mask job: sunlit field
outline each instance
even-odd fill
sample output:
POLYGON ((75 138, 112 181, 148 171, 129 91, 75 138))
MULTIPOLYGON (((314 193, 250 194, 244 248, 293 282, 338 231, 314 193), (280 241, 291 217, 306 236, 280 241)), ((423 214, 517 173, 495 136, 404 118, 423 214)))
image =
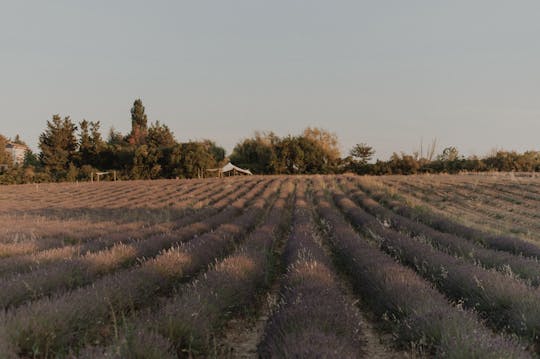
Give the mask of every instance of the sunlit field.
POLYGON ((196 357, 242 358, 401 358, 405 357, 492 358, 535 358, 540 352, 540 231, 540 179, 532 175, 441 175, 362 177, 350 175, 328 176, 256 176, 216 179, 136 181, 18 185, 0 187, 0 307, 0 358, 173 358, 196 357))

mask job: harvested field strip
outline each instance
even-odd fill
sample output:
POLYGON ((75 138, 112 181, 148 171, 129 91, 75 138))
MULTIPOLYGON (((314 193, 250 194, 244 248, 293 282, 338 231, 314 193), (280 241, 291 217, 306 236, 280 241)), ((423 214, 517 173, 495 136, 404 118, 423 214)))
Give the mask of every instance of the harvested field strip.
POLYGON ((98 278, 113 272, 118 269, 131 266, 157 255, 162 251, 191 239, 196 236, 209 231, 229 222, 241 213, 241 203, 252 201, 255 196, 263 191, 268 182, 262 183, 258 186, 253 187, 245 197, 240 197, 227 209, 212 217, 207 218, 200 222, 194 223, 173 233, 159 235, 140 241, 127 244, 121 243, 109 249, 85 255, 81 257, 65 260, 58 263, 45 266, 41 269, 28 273, 5 278, 0 281, 0 287, 4 289, 0 294, 0 308, 6 308, 19 305, 26 301, 54 293, 72 289, 89 284, 98 278))
MULTIPOLYGON (((515 179, 494 178, 475 176, 461 176, 447 175, 445 176, 436 176, 439 180, 438 182, 451 186, 455 184, 471 185, 482 186, 488 188, 504 188, 508 190, 512 190, 517 191, 521 194, 532 193, 540 194, 540 189, 538 186, 540 183, 537 179, 533 180, 532 178, 519 180, 515 179)), ((429 178, 422 178, 422 183, 430 182, 429 178)))
POLYGON ((374 186, 372 181, 354 181, 361 189, 365 191, 372 197, 388 208, 400 215, 427 225, 442 232, 453 234, 472 241, 488 248, 509 252, 514 254, 533 258, 540 259, 540 246, 534 244, 516 237, 496 235, 463 225, 436 213, 418 208, 414 208, 406 204, 406 200, 400 196, 392 196, 385 191, 384 187, 374 186))
POLYGON ((340 182, 344 185, 346 195, 365 210, 390 227, 407 235, 416 240, 423 241, 444 252, 464 259, 485 268, 492 268, 498 271, 512 276, 516 276, 536 288, 540 285, 540 264, 537 260, 514 255, 510 253, 484 248, 458 236, 440 232, 430 227, 401 216, 380 205, 360 190, 354 188, 353 184, 340 182))
MULTIPOLYGON (((347 272, 354 289, 380 324, 381 330, 391 332, 397 346, 403 348, 413 350, 420 354, 443 358, 476 357, 480 358, 484 357, 527 358, 529 354, 520 349, 516 344, 489 331, 476 319, 474 314, 454 307, 435 289, 411 270, 399 264, 358 235, 329 200, 322 186, 318 184, 315 196, 320 225, 327 234, 334 252, 343 269, 347 272)), ((338 193, 337 200, 341 201, 338 193)))
POLYGON ((0 344, 6 343, 4 348, 0 348, 1 353, 12 353, 23 356, 31 356, 38 352, 40 357, 48 358, 67 354, 68 348, 77 348, 89 342, 100 342, 111 334, 103 328, 110 328, 116 319, 155 303, 156 296, 168 294, 178 282, 189 278, 209 265, 212 261, 225 255, 231 250, 235 242, 244 237, 257 223, 265 208, 281 184, 277 182, 265 189, 261 197, 255 200, 254 204, 239 217, 229 223, 221 226, 213 232, 197 237, 190 242, 171 249, 131 270, 119 272, 96 281, 93 285, 51 298, 46 298, 8 312, 1 319, 0 334, 7 333, 7 338, 0 336, 0 344))
MULTIPOLYGON (((508 223, 501 220, 505 215, 486 214, 474 207, 457 207, 447 200, 441 201, 426 195, 421 194, 420 189, 411 186, 411 188, 395 187, 393 191, 417 200, 421 201, 420 203, 430 208, 435 208, 441 212, 446 213, 456 219, 460 219, 464 224, 476 226, 481 229, 490 231, 493 233, 503 233, 513 235, 518 235, 524 238, 530 237, 530 230, 525 226, 519 226, 513 223, 508 223)), ((507 219, 513 217, 505 213, 507 219)), ((537 238, 528 238, 532 240, 537 238)))
MULTIPOLYGON (((469 185, 461 183, 457 183, 454 185, 434 184, 429 184, 434 189, 425 191, 427 195, 436 195, 442 198, 447 202, 482 211, 482 213, 497 218, 504 215, 506 213, 514 217, 513 219, 526 223, 537 218, 537 213, 531 209, 537 209, 537 204, 526 203, 521 197, 513 198, 502 195, 500 192, 489 189, 482 189, 482 187, 477 185, 469 185)), ((415 187, 415 192, 421 188, 426 188, 428 184, 423 184, 421 182, 417 184, 404 183, 400 183, 410 187, 415 187)))
MULTIPOLYGON (((44 238, 35 238, 30 241, 19 242, 8 244, 0 243, 0 258, 5 257, 18 255, 55 248, 65 245, 66 241, 62 236, 58 237, 52 237, 44 238)), ((105 237, 99 234, 93 234, 87 229, 86 231, 77 233, 83 237, 75 235, 70 236, 70 242, 82 244, 81 253, 88 250, 104 248, 110 245, 114 244, 105 237), (89 248, 85 248, 85 242, 90 242, 89 248), (99 241, 90 241, 97 237, 101 237, 99 241), (102 246, 99 245, 103 242, 102 246)), ((222 208, 226 205, 223 201, 227 199, 230 195, 238 196, 243 191, 238 192, 238 188, 251 188, 247 186, 241 187, 231 187, 228 191, 215 191, 211 197, 205 199, 207 207, 210 202, 217 204, 204 210, 212 210, 222 208)), ((209 213, 204 214, 191 211, 192 213, 187 212, 180 214, 181 219, 175 220, 172 224, 172 229, 178 228, 188 223, 193 222, 193 217, 199 217, 211 214, 209 213)), ((169 215, 164 215, 165 211, 158 211, 155 221, 161 225, 154 230, 149 232, 146 236, 166 231, 166 222, 172 219, 169 215)), ((137 212, 137 215, 149 217, 149 211, 137 212)), ((110 236, 113 232, 104 228, 102 232, 105 235, 110 236)), ((133 212, 128 210, 123 216, 134 216, 133 212)), ((116 233, 128 234, 125 229, 121 229, 116 233)), ((99 213, 107 213, 107 210, 103 209, 99 213)), ((136 226, 140 231, 141 226, 136 226)), ((129 239, 129 235, 123 238, 129 239)), ((145 231, 149 229, 143 227, 145 231)))
POLYGON ((531 209, 540 202, 540 196, 529 193, 523 190, 517 190, 513 187, 509 187, 495 183, 483 183, 479 182, 475 183, 465 182, 458 183, 450 182, 444 182, 443 185, 448 190, 454 186, 470 193, 476 193, 483 196, 494 197, 490 199, 482 198, 488 203, 496 203, 502 201, 506 202, 510 205, 515 205, 521 209, 531 209))
POLYGON ((515 216, 517 215, 524 221, 538 218, 538 214, 533 210, 537 208, 538 203, 525 200, 522 195, 516 196, 510 196, 490 186, 478 184, 460 183, 443 183, 436 185, 437 190, 447 193, 453 196, 452 202, 472 204, 481 208, 490 208, 494 211, 503 207, 505 211, 510 212, 515 216))
POLYGON ((512 211, 499 208, 487 210, 477 203, 465 204, 456 203, 456 204, 446 201, 443 203, 438 203, 436 199, 427 197, 424 202, 429 205, 436 205, 439 210, 452 215, 457 218, 464 217, 467 221, 496 233, 505 233, 511 235, 518 235, 524 238, 531 240, 539 241, 540 239, 534 232, 539 226, 536 220, 529 218, 524 218, 518 214, 512 212, 512 211))
POLYGON ((299 358, 320 357, 358 358, 362 356, 363 342, 359 324, 359 314, 357 308, 347 300, 341 291, 333 272, 331 262, 318 242, 311 214, 311 206, 307 203, 306 192, 306 180, 300 182, 296 194, 293 229, 285 250, 285 257, 288 268, 281 294, 281 301, 269 320, 259 350, 260 358, 293 357, 299 358))
MULTIPOLYGON (((475 178, 464 178, 457 176, 459 177, 446 179, 444 183, 450 187, 456 184, 462 183, 469 186, 476 186, 487 189, 500 191, 511 196, 513 198, 521 198, 524 200, 529 200, 540 201, 540 189, 533 184, 528 182, 521 183, 517 182, 506 182, 495 179, 475 178)), ((425 179, 422 183, 426 183, 425 179)))
POLYGON ((539 292, 512 278, 499 273, 482 269, 474 265, 434 249, 429 245, 412 239, 402 234, 385 228, 372 216, 363 211, 340 191, 336 189, 333 196, 337 204, 358 229, 378 242, 379 246, 385 251, 416 271, 423 277, 431 282, 451 299, 461 303, 464 307, 476 310, 489 325, 498 331, 509 331, 529 342, 533 346, 538 345, 540 329, 540 296, 539 292))
POLYGON ((488 188, 492 190, 496 190, 497 192, 506 194, 510 198, 522 198, 523 200, 535 205, 538 205, 540 202, 540 193, 533 190, 532 191, 525 187, 519 187, 502 184, 492 183, 494 184, 484 184, 479 182, 475 185, 483 187, 484 188, 488 188))
POLYGON ((414 193, 423 192, 425 200, 439 202, 443 201, 445 206, 453 206, 467 208, 482 213, 491 218, 500 219, 506 216, 512 216, 512 220, 522 222, 527 222, 532 220, 530 213, 530 208, 525 208, 520 210, 520 207, 514 203, 510 203, 495 200, 493 196, 483 195, 481 191, 467 190, 460 190, 458 184, 451 191, 443 187, 439 186, 430 189, 429 187, 420 183, 411 184, 409 183, 398 182, 398 185, 410 188, 414 193))
POLYGON ((221 356, 214 347, 214 339, 227 320, 236 313, 252 311, 260 291, 268 288, 274 278, 274 269, 278 254, 274 250, 276 243, 286 232, 289 221, 290 203, 289 198, 295 188, 291 181, 282 186, 278 199, 270 211, 264 223, 253 231, 244 243, 232 254, 219 262, 203 275, 199 275, 194 281, 181 287, 178 294, 164 301, 158 310, 127 325, 125 330, 114 343, 105 347, 91 347, 86 349, 80 357, 85 358, 106 357, 118 352, 124 357, 150 357, 150 353, 161 351, 163 357, 190 356, 221 356))

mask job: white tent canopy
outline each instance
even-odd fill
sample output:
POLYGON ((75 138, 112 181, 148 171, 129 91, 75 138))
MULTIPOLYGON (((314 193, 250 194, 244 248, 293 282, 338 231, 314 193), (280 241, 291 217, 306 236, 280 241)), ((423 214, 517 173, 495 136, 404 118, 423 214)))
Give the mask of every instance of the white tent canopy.
POLYGON ((237 171, 244 174, 248 175, 252 175, 252 172, 248 169, 243 169, 236 166, 230 162, 225 165, 225 166, 221 168, 221 172, 224 173, 225 173, 236 170, 237 171))
POLYGON ((211 169, 207 169, 208 172, 218 172, 220 177, 223 175, 229 175, 233 174, 233 175, 237 173, 247 175, 252 175, 252 172, 248 169, 243 169, 239 167, 236 166, 230 162, 221 168, 211 169))

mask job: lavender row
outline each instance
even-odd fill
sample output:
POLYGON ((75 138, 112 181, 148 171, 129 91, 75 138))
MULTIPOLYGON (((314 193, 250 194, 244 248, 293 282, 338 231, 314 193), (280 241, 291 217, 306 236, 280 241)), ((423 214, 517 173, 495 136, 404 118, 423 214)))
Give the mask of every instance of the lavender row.
MULTIPOLYGON (((61 247, 22 256, 16 256, 0 259, 0 276, 12 274, 21 274, 32 271, 37 272, 27 277, 19 276, 11 280, 28 283, 28 287, 33 291, 40 292, 34 288, 32 278, 39 277, 38 270, 42 272, 52 271, 54 266, 63 267, 58 269, 61 273, 71 265, 77 267, 78 263, 82 270, 75 270, 73 275, 80 276, 76 273, 96 272, 108 272, 116 267, 126 266, 133 262, 137 257, 146 257, 155 255, 160 248, 160 237, 163 245, 167 245, 166 241, 182 242, 182 239, 176 240, 179 235, 171 235, 169 226, 156 225, 149 228, 144 228, 110 235, 79 245, 61 247), (154 244, 153 248, 145 248, 145 244, 149 240, 154 244), (113 253, 123 253, 125 258, 116 257, 113 253), (110 268, 99 268, 103 264, 107 264, 110 268), (119 258, 117 262, 110 262, 111 259, 119 258)), ((191 234, 184 227, 191 225, 204 231, 204 227, 199 222, 210 225, 207 220, 232 204, 232 198, 241 198, 247 191, 253 189, 254 185, 241 188, 235 187, 224 193, 216 193, 212 200, 214 204, 201 210, 196 211, 175 221, 174 226, 175 231, 182 229, 180 233, 182 238, 187 238, 191 234)), ((261 187, 263 183, 259 183, 257 189, 261 187)), ((11 279, 3 279, 5 283, 11 279)), ((217 224, 222 222, 212 221, 217 224)))
POLYGON ((263 194, 237 218, 230 223, 223 224, 214 231, 202 235, 169 250, 133 269, 119 272, 105 277, 88 286, 55 297, 42 299, 8 312, 0 317, 0 336, 3 332, 7 337, 0 337, 0 344, 8 343, 4 348, 0 348, 0 353, 11 351, 19 355, 38 358, 52 358, 65 356, 70 350, 90 342, 98 343, 112 335, 115 321, 138 309, 144 308, 155 303, 156 296, 169 294, 176 284, 196 274, 214 261, 230 252, 236 242, 240 240, 258 223, 274 193, 279 189, 280 182, 274 182, 264 190, 263 194))
POLYGON ((320 185, 316 195, 320 223, 330 239, 332 247, 350 278, 356 292, 381 321, 385 322, 386 329, 392 333, 398 347, 411 348, 441 358, 459 358, 464 357, 487 358, 497 357, 520 358, 530 356, 509 340, 494 334, 477 321, 472 313, 460 310, 454 307, 438 292, 411 270, 397 263, 390 257, 371 245, 357 234, 333 205, 328 200, 320 185))
POLYGON ((461 303, 464 307, 473 309, 479 313, 489 325, 497 330, 512 332, 534 345, 539 342, 540 324, 540 293, 521 282, 501 273, 486 270, 463 260, 437 250, 428 244, 413 240, 405 235, 385 228, 372 216, 361 209, 340 191, 336 189, 333 194, 334 200, 340 208, 358 229, 368 234, 377 241, 382 249, 416 271, 454 301, 461 303))
POLYGON ((352 303, 345 298, 332 271, 331 262, 315 236, 315 230, 310 211, 305 196, 305 181, 302 181, 297 190, 296 207, 294 213, 293 229, 285 250, 285 258, 288 266, 281 293, 281 302, 267 323, 263 339, 259 346, 259 357, 264 358, 316 358, 357 358, 362 356, 363 341, 359 323, 359 313, 352 303))
MULTIPOLYGON (((96 189, 101 188, 101 192, 95 193, 93 197, 83 198, 74 198, 68 194, 65 197, 76 206, 62 206, 62 208, 52 208, 47 195, 40 195, 40 199, 49 204, 46 209, 42 208, 41 211, 33 210, 27 210, 18 212, 14 219, 21 220, 26 218, 30 221, 36 221, 36 217, 30 217, 28 213, 47 218, 46 223, 41 224, 36 230, 32 231, 31 238, 40 242, 46 242, 50 239, 55 239, 69 237, 73 240, 84 242, 95 238, 95 234, 88 231, 76 233, 76 229, 67 233, 57 225, 50 229, 46 226, 51 216, 51 212, 60 215, 68 214, 69 218, 80 217, 86 221, 90 220, 94 224, 95 222, 104 220, 110 222, 118 218, 110 213, 119 214, 126 218, 125 213, 128 213, 130 220, 133 220, 133 211, 140 212, 136 214, 135 218, 143 216, 146 209, 142 208, 131 208, 129 210, 121 212, 116 208, 108 211, 112 207, 103 208, 102 206, 98 212, 93 208, 87 207, 96 203, 96 194, 107 194, 107 199, 116 201, 115 203, 122 205, 122 201, 126 195, 123 191, 116 191, 112 194, 107 193, 102 187, 96 187, 96 189), (82 203, 86 205, 85 208, 81 208, 82 203), (97 218, 93 217, 96 214, 100 216, 97 218)), ((17 238, 16 232, 9 236, 4 235, 0 236, 0 244, 17 243, 21 243, 21 238, 17 238)), ((187 195, 204 184, 202 183, 187 187, 179 192, 187 195)), ((60 218, 60 223, 65 223, 66 218, 60 218)), ((148 197, 148 194, 141 194, 142 197, 148 197)), ((180 212, 180 209, 172 209, 176 212, 180 212)), ((154 199, 152 198, 144 198, 148 201, 154 199)), ((50 196, 58 197, 57 193, 50 196)), ((133 203, 129 203, 131 207, 133 203)))
POLYGON ((163 250, 188 240, 196 236, 209 231, 230 220, 241 213, 242 204, 251 199, 261 192, 265 184, 262 182, 250 190, 246 197, 242 197, 234 202, 231 206, 218 214, 199 222, 193 223, 184 227, 174 233, 157 235, 152 236, 146 239, 128 244, 121 243, 113 246, 112 248, 52 264, 26 274, 22 274, 0 280, 0 285, 3 289, 0 293, 0 308, 6 308, 19 305, 26 301, 33 300, 49 294, 68 290, 89 284, 96 279, 121 268, 125 268, 134 265, 142 258, 149 258, 153 257, 163 250))
POLYGON ((290 197, 294 189, 293 182, 288 182, 283 187, 265 222, 252 233, 246 242, 231 255, 220 262, 203 275, 199 276, 194 282, 187 285, 176 295, 164 303, 157 312, 153 312, 144 319, 135 320, 114 343, 105 347, 89 347, 78 358, 114 357, 117 352, 122 357, 136 358, 190 356, 202 356, 217 355, 212 340, 216 332, 233 313, 253 308, 262 289, 267 289, 273 278, 272 273, 277 261, 275 249, 276 243, 285 236, 290 218, 290 197))
POLYGON ((352 199, 364 209, 397 230, 405 233, 414 238, 419 237, 427 241, 435 247, 448 253, 462 258, 487 268, 493 268, 499 271, 515 275, 536 287, 540 285, 540 263, 535 259, 518 256, 505 252, 484 248, 474 244, 458 236, 447 233, 440 232, 428 226, 405 217, 396 214, 365 195, 365 193, 352 187, 352 185, 345 183, 344 185, 349 197, 352 199))
MULTIPOLYGON (((81 246, 81 253, 90 250, 97 250, 94 248, 105 248, 109 242, 102 237, 108 238, 111 234, 110 228, 100 232, 102 238, 95 238, 100 236, 94 231, 80 231, 79 227, 79 232, 73 236, 70 236, 67 240, 65 236, 51 236, 36 238, 29 240, 19 241, 8 243, 0 243, 0 260, 26 254, 35 253, 46 250, 58 248, 68 245, 73 244, 81 246)), ((222 195, 221 189, 213 189, 210 194, 218 197, 222 195)), ((115 236, 122 236, 125 230, 120 229, 115 232, 115 236)), ((185 221, 181 217, 175 227, 179 227, 185 221)), ((140 209, 141 215, 148 212, 146 209, 140 209)), ((103 209, 100 209, 98 213, 107 212, 103 209)), ((160 212, 166 212, 169 210, 161 210, 160 212)), ((136 228, 141 228, 140 223, 136 228)), ((114 213, 119 212, 116 209, 114 213)), ((73 209, 68 212, 73 212, 73 209)))
POLYGON ((506 235, 496 235, 463 225, 452 220, 422 208, 413 208, 403 204, 402 201, 394 199, 382 190, 378 190, 372 186, 368 186, 364 182, 360 181, 356 183, 371 196, 376 199, 395 212, 410 219, 421 222, 431 227, 440 231, 453 234, 473 241, 489 248, 508 252, 519 255, 540 259, 540 246, 534 244, 518 238, 506 235))

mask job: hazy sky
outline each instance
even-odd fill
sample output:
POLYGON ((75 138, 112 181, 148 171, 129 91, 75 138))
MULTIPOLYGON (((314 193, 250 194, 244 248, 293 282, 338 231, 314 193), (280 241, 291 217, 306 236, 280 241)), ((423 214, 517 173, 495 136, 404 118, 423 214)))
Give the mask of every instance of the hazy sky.
POLYGON ((215 140, 230 152, 236 142, 258 130, 272 130, 280 135, 299 133, 306 126, 320 126, 337 133, 346 152, 357 142, 366 142, 376 148, 378 158, 386 158, 394 151, 412 151, 436 137, 440 148, 454 144, 464 153, 485 154, 495 147, 515 150, 540 149, 540 1, 455 0, 395 1, 286 0, 100 1, 0 1, 0 133, 11 137, 18 133, 36 149, 39 134, 53 114, 69 115, 77 122, 84 118, 102 121, 104 135, 112 125, 123 132, 129 131, 131 104, 135 98, 141 97, 151 121, 158 120, 170 126, 179 140, 210 138, 215 140))

